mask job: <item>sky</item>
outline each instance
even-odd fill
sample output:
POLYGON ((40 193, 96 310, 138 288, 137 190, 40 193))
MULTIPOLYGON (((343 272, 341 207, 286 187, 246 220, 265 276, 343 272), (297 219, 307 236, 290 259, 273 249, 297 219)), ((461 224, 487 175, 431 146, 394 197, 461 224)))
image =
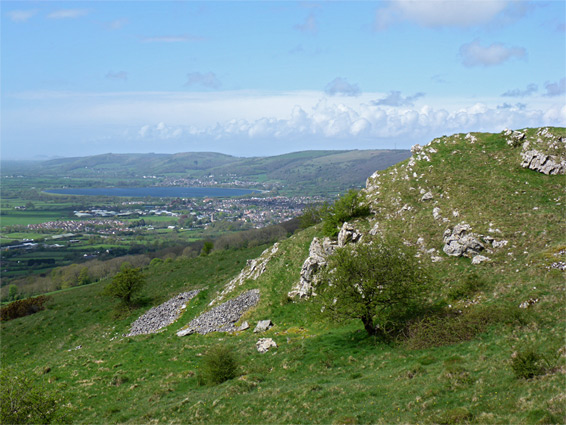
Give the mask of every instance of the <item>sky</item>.
POLYGON ((272 1, 1 1, 0 6, 0 114, 0 152, 3 159, 35 159, 115 153, 220 152, 238 156, 265 156, 310 149, 399 149, 430 142, 433 138, 461 132, 489 131, 545 126, 566 126, 566 4, 563 0, 537 1, 509 0, 426 0, 284 2, 272 1))

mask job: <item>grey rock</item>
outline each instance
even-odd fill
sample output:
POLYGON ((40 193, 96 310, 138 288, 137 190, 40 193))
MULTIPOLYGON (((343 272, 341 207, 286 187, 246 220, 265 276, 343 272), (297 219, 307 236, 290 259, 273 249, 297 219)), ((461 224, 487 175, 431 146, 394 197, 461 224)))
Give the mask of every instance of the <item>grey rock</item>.
POLYGON ((548 175, 566 174, 566 160, 546 154, 537 150, 529 150, 521 153, 522 161, 520 166, 548 175))
POLYGON ((481 263, 484 262, 490 261, 490 259, 489 258, 482 255, 475 255, 472 260, 472 264, 476 265, 481 263))
POLYGON ((209 305, 212 306, 220 301, 239 286, 240 286, 249 280, 256 280, 266 271, 268 263, 278 251, 279 247, 279 243, 275 243, 272 247, 264 250, 258 259, 248 260, 245 268, 241 271, 239 275, 226 284, 220 294, 211 301, 209 305))
POLYGON ((257 341, 256 346, 258 352, 263 353, 267 352, 272 347, 276 348, 277 346, 273 339, 269 338, 262 338, 257 341))
POLYGON ((244 321, 237 329, 236 327, 236 331, 242 331, 246 330, 250 328, 249 323, 246 321, 244 321))
POLYGON ((266 331, 273 326, 273 322, 272 324, 271 320, 261 320, 263 321, 259 321, 255 328, 253 332, 255 333, 264 332, 266 331))
POLYGON ((193 290, 193 291, 181 293, 162 304, 149 310, 135 321, 132 325, 130 331, 126 336, 131 336, 154 333, 176 321, 185 307, 187 302, 196 296, 201 290, 193 290))
POLYGON ((296 297, 303 298, 307 298, 313 295, 313 290, 316 285, 316 272, 327 264, 326 258, 333 253, 337 246, 329 238, 325 238, 322 243, 318 238, 313 238, 309 250, 309 255, 303 264, 300 274, 300 280, 287 295, 292 298, 296 297))
POLYGON ((222 304, 202 314, 198 317, 191 321, 187 327, 177 332, 177 336, 184 336, 194 333, 198 333, 203 335, 212 332, 233 332, 237 330, 235 324, 241 317, 243 313, 256 305, 259 301, 260 296, 259 289, 255 289, 246 292, 237 297, 222 304))
POLYGON ((349 243, 357 243, 361 238, 361 233, 357 231, 353 225, 347 222, 344 222, 338 236, 338 246, 343 247, 349 243))
POLYGON ((433 199, 433 194, 429 191, 430 192, 426 192, 421 198, 421 201, 428 201, 433 199))
POLYGON ((455 226, 453 230, 448 229, 444 232, 443 239, 445 244, 443 250, 448 256, 464 256, 473 257, 486 248, 484 246, 479 240, 478 236, 470 232, 471 228, 468 224, 462 223, 455 226))

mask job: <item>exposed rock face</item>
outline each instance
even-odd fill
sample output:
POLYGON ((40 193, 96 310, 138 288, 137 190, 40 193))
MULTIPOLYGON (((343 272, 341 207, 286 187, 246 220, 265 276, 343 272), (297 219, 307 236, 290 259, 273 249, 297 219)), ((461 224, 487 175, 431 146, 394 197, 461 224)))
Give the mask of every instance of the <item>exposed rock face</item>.
POLYGON ((555 135, 547 128, 542 128, 535 135, 527 136, 525 132, 506 130, 503 134, 508 137, 507 144, 512 147, 522 146, 521 158, 522 158, 521 166, 548 175, 566 174, 566 138, 555 135))
POLYGON ((537 171, 547 175, 551 175, 566 174, 566 160, 545 154, 537 150, 529 150, 521 153, 521 155, 523 160, 521 164, 522 167, 537 171))
POLYGON ((261 320, 263 321, 259 321, 255 328, 253 332, 255 333, 264 332, 266 331, 273 326, 273 322, 272 324, 271 320, 261 320))
POLYGON ((345 222, 342 227, 338 235, 338 246, 343 247, 347 244, 351 242, 356 243, 361 240, 362 234, 357 231, 353 225, 347 222, 345 222))
POLYGON ((230 281, 216 298, 211 301, 209 305, 211 306, 222 300, 225 296, 231 292, 237 287, 243 284, 247 280, 255 280, 264 273, 270 260, 277 252, 280 244, 276 243, 272 247, 263 251, 260 257, 252 260, 248 260, 246 267, 240 272, 240 274, 230 281))
POLYGON ((197 295, 201 290, 193 290, 195 291, 185 292, 180 294, 160 305, 151 309, 141 316, 132 324, 130 332, 125 336, 131 336, 143 334, 149 334, 154 333, 176 321, 182 311, 186 307, 186 303, 197 295))
POLYGON ((308 298, 313 292, 313 288, 316 284, 316 279, 315 274, 319 269, 327 264, 326 259, 328 255, 332 254, 336 248, 336 244, 332 243, 329 238, 325 238, 322 243, 318 238, 314 238, 309 249, 309 255, 303 264, 300 275, 300 280, 287 295, 292 298, 297 297, 302 298, 308 298))
POLYGON ((177 336, 184 336, 194 333, 198 333, 203 335, 212 332, 233 332, 239 329, 233 325, 239 320, 243 313, 258 303, 260 298, 259 289, 255 289, 246 292, 241 295, 218 306, 209 311, 202 314, 190 322, 188 327, 177 332, 177 336))
POLYGON ((474 257, 481 251, 485 249, 484 245, 479 241, 479 236, 469 232, 471 231, 471 227, 468 224, 462 223, 455 226, 453 230, 448 229, 444 232, 443 239, 445 244, 443 250, 448 256, 463 256, 474 257))
POLYGON ((264 353, 266 352, 272 347, 276 348, 277 346, 273 339, 269 338, 260 338, 256 344, 256 347, 259 353, 264 353))

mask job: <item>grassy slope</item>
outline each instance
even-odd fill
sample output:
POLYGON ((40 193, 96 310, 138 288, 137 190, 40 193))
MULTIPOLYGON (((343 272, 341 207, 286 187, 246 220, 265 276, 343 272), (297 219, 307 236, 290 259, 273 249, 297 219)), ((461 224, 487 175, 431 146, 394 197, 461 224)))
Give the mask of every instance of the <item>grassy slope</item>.
MULTIPOLYGON (((94 285, 56 294, 47 311, 2 324, 2 365, 33 375, 48 387, 60 390, 73 407, 76 421, 92 423, 121 422, 228 423, 536 423, 563 422, 565 411, 565 359, 556 355, 564 345, 565 320, 564 273, 545 268, 564 245, 564 176, 546 176, 519 167, 519 150, 508 147, 500 135, 475 134, 479 140, 472 146, 459 135, 430 145, 439 151, 431 156, 431 162, 419 161, 405 179, 407 161, 381 174, 379 192, 369 191, 377 214, 358 226, 368 229, 378 220, 381 227, 413 243, 422 236, 427 247, 441 250, 444 229, 465 220, 477 233, 488 234, 490 227, 502 230, 492 236, 510 241, 507 246, 488 254, 492 261, 474 267, 468 258, 447 258, 430 266, 447 293, 473 271, 485 285, 473 297, 480 305, 509 306, 519 312, 518 303, 532 297, 541 299, 525 315, 524 324, 496 324, 473 340, 454 345, 410 351, 404 344, 382 345, 365 336, 360 323, 330 324, 321 320, 310 303, 289 303, 285 295, 297 279, 312 237, 320 233, 313 227, 284 241, 259 280, 249 282, 230 295, 235 296, 246 289, 260 287, 262 296, 259 306, 245 317, 252 323, 269 317, 276 325, 267 333, 280 347, 261 356, 255 349, 256 336, 249 331, 236 335, 216 334, 178 338, 174 333, 199 313, 225 281, 261 250, 213 253, 210 257, 166 263, 148 269, 147 306, 121 319, 112 319, 112 303, 98 295, 103 285, 94 285), (138 314, 181 291, 208 285, 208 290, 191 303, 181 320, 157 335, 121 338, 138 314), (196 378, 206 348, 215 343, 231 344, 242 362, 239 378, 215 387, 199 387, 196 378), (531 380, 516 379, 509 365, 512 352, 532 346, 552 360, 557 369, 531 380), (432 218, 432 208, 437 205, 449 222, 440 223, 432 218), (421 203, 420 188, 433 191, 434 200, 421 203), (413 210, 397 213, 406 203, 413 210), (424 174, 417 181, 411 173, 424 174), (80 344, 81 350, 66 351, 80 344), (451 215, 457 209, 460 217, 451 215)), ((453 300, 455 308, 465 309, 468 299, 453 300)))

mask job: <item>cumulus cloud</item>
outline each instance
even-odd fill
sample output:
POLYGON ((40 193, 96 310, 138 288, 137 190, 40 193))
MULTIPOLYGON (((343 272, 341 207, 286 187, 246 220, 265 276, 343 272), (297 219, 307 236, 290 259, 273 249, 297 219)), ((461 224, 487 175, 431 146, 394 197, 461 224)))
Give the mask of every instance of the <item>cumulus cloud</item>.
POLYGON ((426 27, 436 28, 441 27, 472 27, 489 23, 509 6, 510 2, 506 0, 489 0, 485 1, 469 0, 433 0, 425 1, 403 0, 392 0, 384 7, 377 9, 374 25, 375 30, 381 31, 398 22, 407 21, 426 27))
POLYGON ((157 123, 159 124, 153 125, 145 125, 140 128, 138 132, 138 136, 144 139, 156 139, 163 140, 179 138, 183 134, 183 130, 179 127, 169 126, 162 122, 157 123))
POLYGON ((105 78, 111 80, 119 80, 126 81, 128 77, 128 73, 124 71, 114 72, 111 71, 106 74, 105 78))
POLYGON ((81 17, 86 15, 90 12, 85 9, 61 9, 47 15, 47 18, 52 19, 72 19, 81 17))
POLYGON ((551 97, 563 95, 566 93, 566 78, 563 78, 557 82, 553 83, 549 82, 545 83, 545 87, 546 91, 545 96, 551 97))
POLYGON ((326 85, 325 90, 325 94, 332 96, 338 95, 347 96, 358 96, 361 92, 357 84, 351 84, 346 81, 346 79, 340 77, 339 76, 326 85))
POLYGON ((323 98, 315 106, 308 110, 296 105, 286 118, 267 116, 256 119, 236 118, 207 127, 194 125, 178 126, 168 126, 161 122, 156 125, 144 125, 138 132, 138 137, 148 139, 208 140, 217 143, 223 141, 261 141, 276 140, 288 142, 294 140, 379 140, 406 140, 412 143, 430 140, 438 135, 472 131, 483 131, 498 132, 506 128, 522 128, 530 126, 555 125, 566 119, 566 106, 556 106, 545 110, 529 109, 523 104, 505 104, 491 107, 481 102, 450 111, 443 108, 438 109, 428 106, 412 109, 383 108, 377 105, 363 104, 354 107, 332 102, 327 98, 323 98))
POLYGON ((478 40, 472 41, 474 42, 463 44, 460 48, 460 54, 463 64, 468 67, 481 66, 492 66, 501 64, 513 58, 517 58, 520 59, 526 57, 526 49, 521 47, 507 47, 500 43, 494 43, 489 46, 483 47, 478 40))
POLYGON ((201 41, 205 39, 199 36, 189 35, 174 35, 172 36, 164 36, 144 37, 141 41, 150 43, 153 42, 169 43, 188 42, 192 42, 201 41))
POLYGON ((402 96, 400 91, 391 91, 385 98, 373 101, 371 103, 379 107, 380 105, 387 106, 399 107, 404 106, 413 106, 415 100, 425 96, 425 94, 421 92, 416 93, 411 96, 402 96))
POLYGON ((524 89, 517 89, 509 90, 502 94, 501 96, 506 97, 525 97, 530 96, 537 92, 538 88, 537 84, 532 83, 527 85, 528 86, 524 89))
POLYGON ((293 28, 301 32, 315 35, 318 31, 318 27, 316 19, 313 13, 311 13, 306 17, 304 22, 301 24, 296 24, 293 28))
POLYGON ((221 83, 213 72, 202 73, 198 72, 187 73, 187 81, 185 85, 190 87, 195 85, 214 89, 218 89, 221 87, 221 83))
POLYGON ((33 9, 31 10, 15 10, 9 11, 8 10, 7 15, 11 21, 15 22, 19 22, 18 23, 27 21, 35 15, 36 15, 38 11, 37 9, 33 9))

